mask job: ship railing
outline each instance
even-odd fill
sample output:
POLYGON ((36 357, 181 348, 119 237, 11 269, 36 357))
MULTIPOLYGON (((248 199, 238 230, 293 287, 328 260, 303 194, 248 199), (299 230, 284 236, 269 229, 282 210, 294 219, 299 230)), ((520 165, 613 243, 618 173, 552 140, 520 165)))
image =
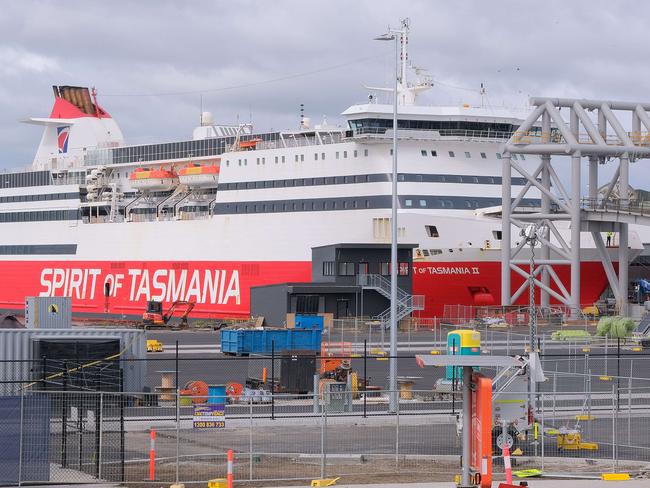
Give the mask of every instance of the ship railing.
POLYGON ((257 150, 274 149, 280 149, 311 146, 333 144, 340 143, 344 137, 342 132, 337 131, 335 132, 321 132, 305 134, 301 133, 282 133, 278 140, 262 141, 258 142, 255 149, 257 150))
POLYGON ((207 219, 211 216, 210 215, 208 211, 202 212, 186 212, 180 211, 182 212, 179 212, 178 220, 190 220, 207 219))
MULTIPOLYGON (((514 134, 510 131, 473 130, 457 129, 433 129, 411 128, 398 128, 398 137, 403 138, 409 138, 417 135, 426 137, 428 139, 446 139, 471 140, 506 141, 514 134)), ((353 129, 353 137, 364 137, 373 136, 379 138, 385 138, 392 137, 392 128, 366 127, 353 129)))
POLYGON ((92 217, 84 216, 81 221, 85 224, 109 223, 125 222, 124 215, 118 214, 111 220, 109 216, 90 216, 92 217))

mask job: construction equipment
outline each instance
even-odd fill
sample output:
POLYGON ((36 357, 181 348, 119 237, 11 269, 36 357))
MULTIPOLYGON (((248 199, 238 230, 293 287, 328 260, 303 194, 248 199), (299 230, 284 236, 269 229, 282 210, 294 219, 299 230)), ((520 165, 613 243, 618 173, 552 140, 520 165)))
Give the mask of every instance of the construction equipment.
POLYGON ((179 300, 173 302, 170 306, 166 313, 163 313, 163 306, 162 302, 154 300, 147 301, 147 309, 143 316, 143 323, 145 327, 150 326, 162 326, 167 325, 170 320, 175 314, 179 314, 180 322, 179 328, 184 328, 188 326, 188 322, 187 318, 189 314, 195 306, 195 302, 191 302, 179 300))
POLYGON ((164 348, 163 343, 155 339, 147 339, 146 344, 147 352, 163 352, 164 348))
POLYGON ((351 371, 352 344, 349 342, 330 342, 321 344, 321 352, 320 373, 321 379, 334 379, 332 380, 347 382, 347 378, 351 371))

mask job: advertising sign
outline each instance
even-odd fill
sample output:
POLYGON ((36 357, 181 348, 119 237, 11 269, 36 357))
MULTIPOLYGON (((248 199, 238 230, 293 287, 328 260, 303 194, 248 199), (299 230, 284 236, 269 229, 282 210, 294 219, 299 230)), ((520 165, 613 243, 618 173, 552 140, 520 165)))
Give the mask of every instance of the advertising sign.
POLYGON ((209 428, 214 429, 225 428, 225 404, 214 404, 210 405, 195 405, 193 415, 193 428, 198 429, 207 429, 209 428))

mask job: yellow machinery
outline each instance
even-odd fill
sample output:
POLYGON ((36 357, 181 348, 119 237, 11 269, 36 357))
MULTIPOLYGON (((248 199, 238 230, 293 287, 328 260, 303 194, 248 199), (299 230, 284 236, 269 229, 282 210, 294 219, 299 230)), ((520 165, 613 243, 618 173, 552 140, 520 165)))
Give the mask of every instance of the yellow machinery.
POLYGON ((147 352, 163 352, 164 348, 163 344, 159 341, 155 339, 147 339, 146 344, 147 352))

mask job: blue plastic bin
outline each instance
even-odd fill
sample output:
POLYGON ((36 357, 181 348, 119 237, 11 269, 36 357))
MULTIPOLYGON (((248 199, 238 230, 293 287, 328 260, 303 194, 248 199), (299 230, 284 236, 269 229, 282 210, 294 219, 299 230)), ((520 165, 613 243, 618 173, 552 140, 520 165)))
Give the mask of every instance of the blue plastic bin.
POLYGON ((208 385, 208 395, 207 404, 215 404, 222 405, 226 403, 226 385, 208 385))

